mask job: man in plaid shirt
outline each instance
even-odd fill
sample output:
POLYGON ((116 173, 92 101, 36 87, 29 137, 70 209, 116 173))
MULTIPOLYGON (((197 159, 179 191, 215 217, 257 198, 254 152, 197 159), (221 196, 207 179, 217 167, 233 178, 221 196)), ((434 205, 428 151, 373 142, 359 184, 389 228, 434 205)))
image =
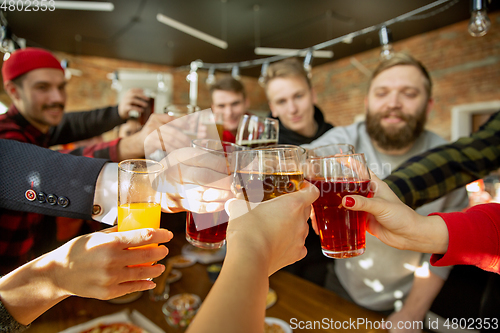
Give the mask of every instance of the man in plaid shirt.
MULTIPOLYGON (((59 62, 50 52, 34 47, 15 51, 3 64, 2 71, 4 88, 13 102, 6 114, 0 115, 0 138, 29 143, 44 147, 87 139, 101 134, 127 121, 129 111, 134 110, 141 112, 147 105, 141 90, 130 90, 119 105, 91 111, 64 113, 66 99, 64 71, 59 62)), ((42 219, 43 215, 31 213, 25 213, 4 209, 0 213, 0 276, 27 262, 32 257, 30 251, 33 247, 35 236, 35 229, 42 219)), ((141 130, 129 137, 62 152, 82 156, 103 158, 118 162, 124 159, 144 157, 144 140, 149 133, 172 119, 167 115, 153 114, 141 130)), ((37 198, 26 196, 27 200, 36 200, 50 204, 67 205, 72 203, 65 197, 48 198, 48 193, 43 193, 43 188, 35 180, 31 186, 37 198)))
POLYGON ((498 169, 500 164, 500 111, 492 115, 487 123, 469 137, 464 137, 452 143, 437 147, 429 151, 411 158, 385 179, 385 181, 404 203, 414 209, 443 196, 460 187, 464 186, 473 181, 487 176, 490 172, 498 169))

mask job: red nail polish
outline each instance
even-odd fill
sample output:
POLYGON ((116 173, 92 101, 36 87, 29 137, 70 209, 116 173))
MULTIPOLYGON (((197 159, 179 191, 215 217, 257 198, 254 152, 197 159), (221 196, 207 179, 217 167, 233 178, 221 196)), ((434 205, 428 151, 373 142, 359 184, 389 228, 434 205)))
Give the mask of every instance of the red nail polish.
POLYGON ((345 206, 348 207, 353 207, 355 205, 355 201, 354 199, 350 197, 346 197, 345 202, 345 206))

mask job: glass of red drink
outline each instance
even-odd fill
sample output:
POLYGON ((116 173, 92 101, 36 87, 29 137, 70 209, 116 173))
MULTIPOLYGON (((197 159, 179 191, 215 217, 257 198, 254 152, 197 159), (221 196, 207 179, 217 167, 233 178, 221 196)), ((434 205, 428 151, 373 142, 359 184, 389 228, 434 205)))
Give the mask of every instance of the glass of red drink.
POLYGON ((339 143, 337 144, 331 144, 309 149, 307 151, 307 158, 320 157, 324 157, 340 155, 355 154, 354 146, 344 143, 339 143))
MULTIPOLYGON (((188 242, 197 247, 205 249, 216 249, 221 247, 225 244, 226 232, 229 218, 226 212, 224 210, 214 213, 200 213, 188 212, 186 220, 186 238, 188 242)), ((220 158, 224 159, 227 167, 227 175, 231 176, 231 159, 234 152, 246 149, 246 148, 235 144, 223 141, 211 139, 198 139, 192 141, 192 146, 220 158)))
POLYGON ((364 254, 367 212, 352 211, 345 209, 342 205, 343 197, 347 195, 361 195, 367 197, 371 197, 370 184, 370 174, 363 154, 350 154, 334 156, 308 158, 304 170, 306 178, 320 190, 320 196, 313 204, 316 220, 321 241, 322 251, 325 256, 332 258, 349 258, 364 254))

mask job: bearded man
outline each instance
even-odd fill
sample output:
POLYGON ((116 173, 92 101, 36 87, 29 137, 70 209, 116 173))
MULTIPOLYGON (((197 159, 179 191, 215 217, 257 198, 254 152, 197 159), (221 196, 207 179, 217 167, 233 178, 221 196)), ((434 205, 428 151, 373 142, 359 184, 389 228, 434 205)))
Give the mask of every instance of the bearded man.
MULTIPOLYGON (((413 156, 446 143, 444 139, 433 133, 424 129, 427 117, 433 106, 431 78, 423 65, 412 57, 405 54, 396 54, 391 59, 382 61, 372 74, 365 102, 367 120, 344 127, 335 127, 316 140, 304 147, 311 148, 336 143, 347 143, 353 145, 357 153, 364 153, 369 167, 381 179, 386 177, 401 164, 413 156)), ((362 256, 334 261, 335 265, 329 263, 325 286, 347 299, 369 309, 389 315, 388 320, 392 322, 391 332, 401 332, 397 328, 398 321, 424 321, 433 301, 441 289, 451 268, 447 267, 433 267, 429 264, 430 254, 423 254, 391 248, 367 233, 366 252, 362 256)), ((419 208, 417 212, 427 215, 432 212, 447 212, 461 210, 467 206, 468 201, 465 189, 459 189, 447 196, 419 208)), ((417 332, 421 329, 406 330, 417 332)))

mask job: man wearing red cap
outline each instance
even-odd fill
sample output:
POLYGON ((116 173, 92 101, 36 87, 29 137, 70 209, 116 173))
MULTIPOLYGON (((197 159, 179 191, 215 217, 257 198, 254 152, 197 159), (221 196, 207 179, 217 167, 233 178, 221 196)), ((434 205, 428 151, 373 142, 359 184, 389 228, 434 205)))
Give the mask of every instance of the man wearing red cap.
MULTIPOLYGON (((147 103, 143 100, 144 96, 140 90, 130 90, 119 105, 91 111, 64 113, 66 99, 64 71, 59 62, 50 52, 36 48, 28 48, 15 51, 3 64, 2 69, 4 88, 13 102, 6 114, 0 115, 0 138, 29 143, 44 147, 87 139, 101 134, 126 121, 131 110, 142 112, 147 103)), ((30 259, 37 226, 43 218, 43 215, 5 210, 0 210, 0 275, 7 273, 30 259)), ((153 114, 140 131, 128 137, 64 152, 91 157, 98 157, 118 162, 124 159, 144 157, 144 141, 147 135, 172 119, 167 114, 153 114)), ((43 192, 49 184, 41 184, 34 173, 31 189, 26 188, 26 199, 48 205, 68 206, 71 202, 71 198, 43 192)), ((73 183, 67 186, 78 186, 73 183)), ((59 166, 54 165, 55 170, 59 166)))

